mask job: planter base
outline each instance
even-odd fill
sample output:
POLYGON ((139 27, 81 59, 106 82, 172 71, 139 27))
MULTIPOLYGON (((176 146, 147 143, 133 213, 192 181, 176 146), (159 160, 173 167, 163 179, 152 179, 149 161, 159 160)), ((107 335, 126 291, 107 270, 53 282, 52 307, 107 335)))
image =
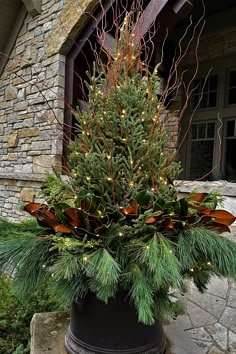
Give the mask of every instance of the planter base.
POLYGON ((167 352, 165 351, 166 345, 166 341, 164 335, 163 338, 163 343, 160 343, 156 346, 150 348, 150 346, 143 348, 129 349, 129 351, 121 350, 115 350, 109 351, 99 348, 94 348, 90 347, 90 349, 87 344, 82 342, 75 337, 71 332, 70 328, 69 328, 66 335, 65 340, 65 344, 66 350, 68 354, 122 354, 163 354, 167 352))

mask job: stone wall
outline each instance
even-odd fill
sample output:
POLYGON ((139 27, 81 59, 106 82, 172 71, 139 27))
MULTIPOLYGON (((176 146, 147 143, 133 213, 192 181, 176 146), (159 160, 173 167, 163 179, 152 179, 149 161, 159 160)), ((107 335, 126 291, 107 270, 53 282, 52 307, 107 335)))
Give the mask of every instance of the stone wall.
POLYGON ((0 215, 12 219, 18 219, 26 215, 20 209, 21 202, 33 201, 43 179, 44 171, 49 171, 54 167, 61 172, 61 160, 63 144, 62 126, 64 115, 65 56, 85 23, 83 12, 95 1, 83 0, 42 0, 41 14, 33 18, 28 14, 16 39, 15 44, 0 79, 0 215))

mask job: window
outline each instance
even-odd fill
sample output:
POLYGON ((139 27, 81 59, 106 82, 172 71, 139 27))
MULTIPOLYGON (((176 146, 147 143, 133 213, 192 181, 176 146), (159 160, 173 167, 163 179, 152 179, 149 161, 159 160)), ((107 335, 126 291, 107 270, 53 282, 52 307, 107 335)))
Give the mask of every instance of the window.
POLYGON ((206 175, 211 171, 213 164, 214 141, 215 127, 215 122, 200 122, 202 123, 192 124, 191 129, 191 148, 190 171, 190 179, 194 179, 193 180, 206 175))
POLYGON ((186 143, 185 154, 183 159, 185 162, 185 178, 191 180, 225 180, 236 183, 236 159, 235 155, 236 151, 236 73, 235 62, 235 57, 225 57, 221 60, 207 64, 203 69, 206 74, 213 67, 214 73, 208 76, 201 75, 194 80, 191 102, 189 113, 186 117, 186 126, 188 126, 188 118, 193 119, 186 143))
POLYGON ((211 75, 207 78, 202 77, 195 80, 194 80, 193 84, 194 92, 193 90, 192 101, 192 109, 198 108, 199 109, 204 109, 209 108, 216 107, 217 103, 217 95, 218 79, 217 75, 211 75))
POLYGON ((224 169, 225 173, 225 179, 231 182, 236 182, 236 160, 235 156, 236 150, 236 119, 230 119, 225 122, 225 137, 224 141, 225 151, 224 169))
POLYGON ((226 98, 226 103, 227 105, 236 104, 236 70, 230 70, 228 73, 227 87, 226 98))

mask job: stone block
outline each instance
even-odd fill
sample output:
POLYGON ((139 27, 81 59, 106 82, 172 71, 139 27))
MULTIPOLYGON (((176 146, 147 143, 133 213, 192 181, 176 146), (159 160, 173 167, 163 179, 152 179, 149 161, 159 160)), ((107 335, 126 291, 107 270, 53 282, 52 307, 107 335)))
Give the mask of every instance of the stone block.
POLYGON ((27 106, 28 106, 27 102, 23 101, 22 102, 18 102, 14 104, 14 111, 16 112, 21 111, 25 111, 27 110, 27 106))
POLYGON ((34 201, 35 191, 33 189, 29 188, 23 188, 20 193, 20 200, 26 202, 32 202, 34 201))
POLYGON ((55 160, 54 156, 46 155, 41 155, 39 156, 34 156, 33 159, 33 173, 44 173, 47 171, 51 171, 55 164, 55 160))
POLYGON ((13 148, 17 147, 18 139, 18 135, 14 133, 15 134, 10 134, 8 137, 8 148, 13 148))
POLYGON ((5 90, 5 97, 6 101, 8 101, 16 99, 17 95, 17 91, 16 87, 15 87, 11 85, 9 85, 5 90))
POLYGON ((9 161, 13 161, 17 160, 17 154, 15 153, 9 153, 7 157, 8 162, 9 161))
POLYGON ((39 136, 40 130, 39 128, 22 128, 24 129, 20 129, 18 133, 19 138, 30 137, 32 137, 39 136))
POLYGON ((34 151, 47 150, 51 150, 51 146, 52 142, 48 140, 46 141, 33 141, 32 144, 32 152, 34 151))

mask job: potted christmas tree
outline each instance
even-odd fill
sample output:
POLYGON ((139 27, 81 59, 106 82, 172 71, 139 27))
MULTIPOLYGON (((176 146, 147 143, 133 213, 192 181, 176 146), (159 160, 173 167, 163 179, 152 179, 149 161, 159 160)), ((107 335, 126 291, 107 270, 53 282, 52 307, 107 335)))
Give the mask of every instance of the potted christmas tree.
POLYGON ((145 353, 152 349, 157 353, 163 353, 165 349, 165 339, 161 325, 162 317, 175 311, 170 294, 172 289, 180 289, 185 277, 192 278, 200 291, 205 289, 211 276, 215 274, 236 279, 236 244, 219 233, 229 231, 229 227, 236 218, 225 210, 216 210, 218 199, 216 194, 193 193, 178 200, 176 188, 172 182, 180 172, 179 163, 174 162, 175 152, 170 146, 163 102, 158 97, 158 71, 149 72, 148 64, 141 59, 141 47, 137 44, 127 21, 116 44, 116 54, 105 66, 95 63, 93 75, 88 79, 88 103, 86 111, 74 113, 78 123, 78 134, 70 143, 69 176, 66 182, 58 174, 48 175, 42 187, 45 203, 29 203, 24 209, 37 219, 39 226, 24 231, 15 225, 5 231, 6 237, 0 242, 0 272, 11 275, 16 289, 21 296, 27 296, 45 279, 50 281, 50 288, 60 303, 72 305, 70 328, 66 338, 67 353, 79 353, 81 348, 98 353, 145 353))

